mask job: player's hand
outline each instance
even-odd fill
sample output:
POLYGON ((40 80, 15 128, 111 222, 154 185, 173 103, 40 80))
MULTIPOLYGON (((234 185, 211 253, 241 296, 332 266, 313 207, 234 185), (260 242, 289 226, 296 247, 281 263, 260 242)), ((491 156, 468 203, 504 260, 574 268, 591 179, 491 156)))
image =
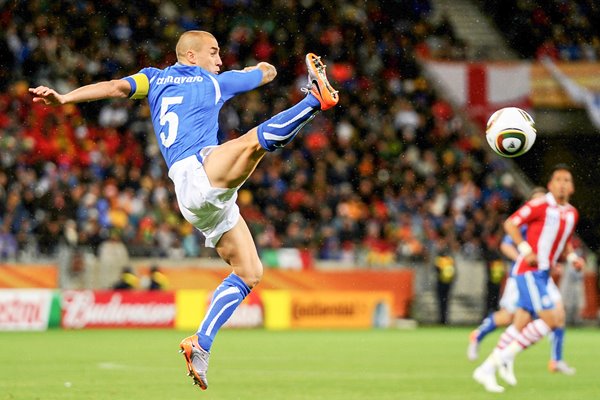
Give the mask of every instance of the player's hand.
POLYGON ((562 276, 564 269, 562 264, 561 263, 557 263, 552 269, 553 274, 560 276, 562 276))
POLYGON ((527 264, 532 265, 532 266, 537 265, 537 256, 534 252, 531 253, 524 257, 524 261, 525 260, 527 264))
POLYGON ((572 260, 572 265, 577 271, 581 271, 585 266, 585 260, 581 257, 577 257, 572 260))
POLYGON ((64 96, 52 89, 44 86, 39 86, 35 88, 29 88, 29 92, 34 95, 33 102, 38 103, 43 103, 46 105, 60 105, 65 103, 64 96))
POLYGON ((263 78, 260 84, 261 85, 263 85, 270 82, 275 78, 277 74, 277 70, 276 69, 273 65, 266 62, 260 62, 254 67, 250 67, 252 68, 259 69, 261 70, 263 74, 263 78))

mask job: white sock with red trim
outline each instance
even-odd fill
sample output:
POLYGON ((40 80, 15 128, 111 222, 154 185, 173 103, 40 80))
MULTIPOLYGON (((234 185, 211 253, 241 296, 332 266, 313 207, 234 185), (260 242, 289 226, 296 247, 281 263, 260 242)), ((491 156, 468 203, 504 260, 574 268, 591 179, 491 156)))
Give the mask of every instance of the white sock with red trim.
POLYGON ((502 361, 507 362, 513 361, 517 354, 539 341, 549 333, 551 329, 542 319, 536 319, 525 326, 525 328, 516 336, 515 340, 503 349, 499 354, 502 361))

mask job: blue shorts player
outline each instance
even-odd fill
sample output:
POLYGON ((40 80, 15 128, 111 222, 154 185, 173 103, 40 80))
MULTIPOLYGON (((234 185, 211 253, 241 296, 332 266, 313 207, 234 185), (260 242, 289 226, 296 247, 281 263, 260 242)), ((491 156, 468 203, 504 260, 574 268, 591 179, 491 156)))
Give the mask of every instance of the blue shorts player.
POLYGON ((207 31, 189 31, 182 34, 176 46, 177 63, 164 69, 146 68, 131 76, 84 86, 63 95, 50 88, 42 86, 30 89, 35 102, 56 105, 114 98, 148 99, 155 133, 163 156, 169 169, 168 175, 174 183, 175 192, 182 215, 205 235, 207 246, 215 248, 220 257, 232 267, 233 271, 216 289, 207 312, 196 334, 183 340, 179 346, 185 357, 188 374, 201 389, 206 390, 208 362, 213 339, 220 328, 262 277, 263 269, 253 238, 236 205, 237 192, 267 152, 273 151, 289 143, 303 126, 319 112, 335 106, 339 101, 338 93, 329 84, 321 58, 311 53, 306 56, 308 75, 307 96, 298 103, 237 138, 219 145, 217 137, 219 112, 224 103, 235 95, 249 91, 272 81, 276 75, 275 67, 265 62, 237 71, 220 72, 222 64, 217 39, 207 31))
POLYGON ((544 196, 532 199, 520 208, 504 222, 505 232, 513 239, 519 254, 513 270, 519 294, 518 307, 512 323, 502 334, 494 351, 473 373, 473 378, 489 392, 503 392, 504 388, 496 383, 496 371, 508 385, 517 385, 517 380, 514 374, 513 363, 517 355, 539 341, 550 332, 560 327, 560 312, 549 293, 549 286, 551 281, 550 270, 555 267, 560 257, 564 255, 573 267, 580 270, 585 266, 585 261, 575 253, 571 240, 579 217, 578 210, 569 203, 570 196, 574 193, 573 176, 568 166, 560 164, 553 168, 547 185, 548 193, 544 196), (522 225, 527 225, 527 234, 524 238, 520 230, 522 225))
MULTIPOLYGON (((519 257, 519 252, 512 238, 508 234, 503 238, 500 248, 503 255, 513 262, 509 276, 506 282, 502 296, 499 303, 500 309, 489 314, 475 330, 470 333, 467 351, 467 358, 473 361, 477 359, 479 345, 486 336, 500 326, 507 326, 511 324, 518 306, 519 298, 519 292, 515 275, 515 264, 519 257)), ((571 375, 575 374, 575 369, 569 366, 563 359, 563 350, 566 316, 561 293, 553 280, 549 279, 546 286, 547 293, 556 307, 558 315, 558 325, 549 336, 551 343, 551 358, 548 364, 548 369, 552 372, 556 372, 571 375)), ((535 187, 528 198, 533 199, 546 195, 546 189, 542 187, 535 187)), ((522 225, 520 229, 522 238, 527 238, 527 225, 522 225)))

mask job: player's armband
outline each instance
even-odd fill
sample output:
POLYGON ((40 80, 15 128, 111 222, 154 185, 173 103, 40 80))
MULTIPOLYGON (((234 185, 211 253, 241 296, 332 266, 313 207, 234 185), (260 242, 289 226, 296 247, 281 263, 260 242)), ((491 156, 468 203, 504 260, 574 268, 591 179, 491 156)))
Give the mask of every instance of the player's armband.
POLYGON ((142 73, 139 73, 123 78, 129 82, 131 86, 131 91, 128 98, 135 99, 140 99, 144 98, 148 95, 149 89, 149 83, 148 79, 146 75, 142 73))

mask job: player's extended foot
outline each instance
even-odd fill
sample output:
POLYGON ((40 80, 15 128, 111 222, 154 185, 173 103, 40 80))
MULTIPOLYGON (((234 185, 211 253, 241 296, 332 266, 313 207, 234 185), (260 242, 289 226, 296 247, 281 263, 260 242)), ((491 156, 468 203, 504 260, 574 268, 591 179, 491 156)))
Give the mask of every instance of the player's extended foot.
POLYGON ((197 335, 193 335, 182 340, 180 344, 180 353, 183 353, 188 371, 188 376, 192 377, 194 384, 199 386, 202 390, 206 390, 208 386, 207 377, 207 372, 210 353, 199 346, 197 335))
POLYGON ((467 358, 471 361, 475 361, 478 357, 478 353, 479 343, 477 339, 477 337, 479 333, 480 332, 476 329, 471 332, 469 336, 469 342, 467 350, 467 358))
POLYGON ((576 369, 568 365, 565 361, 561 360, 559 361, 551 360, 548 365, 548 368, 550 372, 557 373, 561 373, 570 376, 575 375, 576 371, 576 369))
POLYGON ((477 382, 484 386, 485 390, 492 393, 502 393, 505 389, 497 383, 494 371, 486 371, 484 368, 480 367, 474 371, 473 375, 473 379, 477 382))
POLYGON ((327 78, 326 71, 326 65, 321 60, 321 58, 313 53, 306 54, 306 62, 308 73, 308 85, 305 91, 309 92, 317 98, 321 105, 321 110, 326 110, 336 105, 339 100, 338 92, 331 86, 327 78))
POLYGON ((500 377, 508 384, 512 386, 517 386, 517 381, 516 377, 514 373, 514 361, 510 361, 508 362, 501 362, 498 367, 498 372, 500 377))

